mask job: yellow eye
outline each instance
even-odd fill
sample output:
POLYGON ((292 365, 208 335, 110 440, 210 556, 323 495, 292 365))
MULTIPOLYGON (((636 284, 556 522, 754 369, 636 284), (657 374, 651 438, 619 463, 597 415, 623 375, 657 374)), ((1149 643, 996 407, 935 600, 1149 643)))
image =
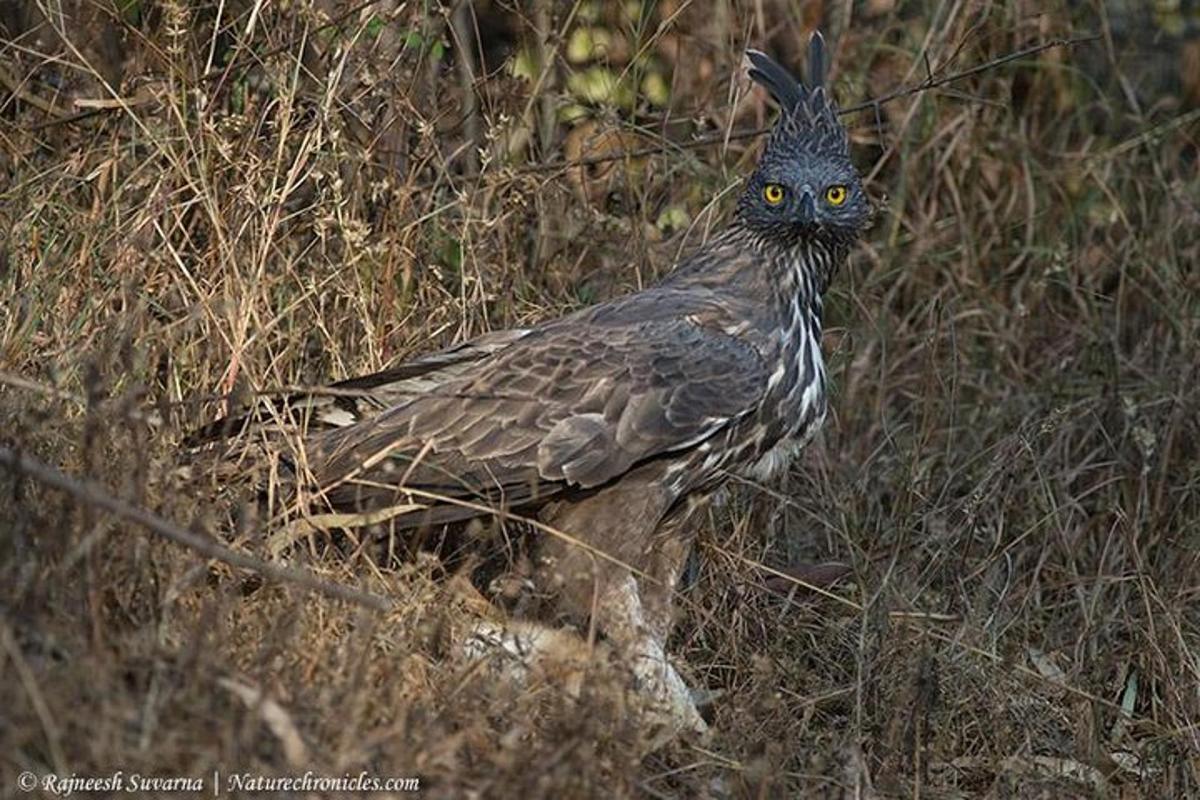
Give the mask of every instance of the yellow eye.
POLYGON ((826 199, 829 204, 835 206, 839 206, 845 203, 848 195, 845 185, 832 185, 826 189, 826 199))
POLYGON ((785 194, 785 190, 780 184, 770 183, 763 188, 763 196, 765 201, 770 205, 778 205, 783 201, 785 194))

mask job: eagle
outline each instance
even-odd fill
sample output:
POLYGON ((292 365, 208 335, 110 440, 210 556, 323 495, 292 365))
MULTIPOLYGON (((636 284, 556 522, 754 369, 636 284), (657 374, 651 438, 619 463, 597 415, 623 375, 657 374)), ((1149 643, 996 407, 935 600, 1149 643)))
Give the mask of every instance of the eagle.
MULTIPOLYGON (((534 582, 553 597, 559 617, 594 627, 607 646, 631 662, 641 691, 656 702, 670 732, 705 729, 691 694, 664 652, 674 620, 673 598, 694 538, 693 517, 704 501, 734 475, 762 481, 780 473, 821 426, 827 411, 827 375, 821 347, 823 296, 871 217, 871 206, 850 157, 847 135, 826 84, 828 54, 822 36, 812 34, 805 83, 761 51, 747 51, 749 78, 769 92, 781 113, 727 223, 655 285, 527 328, 497 331, 375 374, 336 383, 329 390, 291 398, 283 415, 303 424, 297 453, 287 462, 293 482, 315 508, 368 512, 394 532, 452 525, 478 516, 531 521, 541 533, 534 582)), ((215 422, 200 438, 246 434, 247 427, 281 417, 277 408, 215 422)))

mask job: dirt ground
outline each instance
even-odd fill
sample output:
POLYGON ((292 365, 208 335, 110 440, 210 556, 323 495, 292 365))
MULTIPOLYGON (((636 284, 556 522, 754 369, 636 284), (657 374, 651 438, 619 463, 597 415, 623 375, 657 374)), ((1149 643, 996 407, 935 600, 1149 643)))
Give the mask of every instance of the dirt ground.
MULTIPOLYGON (((0 455, 0 619, 0 796, 21 796, 27 776, 191 779, 233 795, 254 793, 251 779, 303 776, 417 778, 420 795, 442 797, 1200 798, 1200 17, 1192 4, 1115 2, 645 2, 305 2, 0 2, 0 455), (627 706, 628 670, 597 657, 575 696, 552 673, 515 688, 447 646, 454 633, 489 611, 434 554, 388 559, 377 543, 321 535, 272 554, 267 526, 203 474, 181 475, 183 437, 227 408, 227 397, 346 378, 486 331, 547 318, 651 282, 725 217, 775 111, 741 74, 741 51, 752 45, 795 65, 816 25, 833 46, 835 92, 843 108, 925 82, 936 85, 848 115, 855 160, 878 207, 877 220, 828 297, 825 346, 834 390, 828 426, 783 482, 738 486, 705 522, 670 650, 690 683, 712 693, 710 740, 682 740, 644 757, 627 706), (385 613, 195 551, 103 507, 147 510, 200 539, 392 601, 385 613), (818 595, 775 574, 801 561, 845 562, 850 574, 818 595), (74 495, 10 463, 15 453, 69 475, 74 495), (1070 38, 1086 40, 1004 60, 1007 55, 1070 38)), ((350 787, 276 786, 259 794, 363 796, 350 787)), ((138 785, 166 797, 169 784, 138 785)))

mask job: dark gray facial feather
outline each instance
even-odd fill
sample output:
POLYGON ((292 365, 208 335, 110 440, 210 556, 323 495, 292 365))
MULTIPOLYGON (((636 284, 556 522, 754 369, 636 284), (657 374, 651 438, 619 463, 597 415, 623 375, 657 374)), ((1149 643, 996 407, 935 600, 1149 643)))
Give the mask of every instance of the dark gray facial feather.
POLYGON ((783 236, 789 243, 804 235, 821 238, 833 244, 846 244, 855 239, 870 219, 870 206, 850 158, 847 132, 838 119, 836 107, 825 86, 828 62, 823 36, 814 32, 808 51, 808 84, 803 83, 766 54, 753 50, 747 51, 750 79, 767 89, 782 111, 738 205, 738 215, 742 222, 761 233, 783 236), (784 189, 784 201, 773 205, 764 200, 763 191, 768 184, 777 184, 784 189), (844 186, 848 197, 839 207, 829 202, 825 194, 832 186, 844 186))

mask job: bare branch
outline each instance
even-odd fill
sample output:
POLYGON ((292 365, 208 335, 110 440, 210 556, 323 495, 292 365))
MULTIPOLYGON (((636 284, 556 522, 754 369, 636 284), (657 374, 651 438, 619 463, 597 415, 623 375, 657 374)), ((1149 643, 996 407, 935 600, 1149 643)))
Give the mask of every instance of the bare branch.
MULTIPOLYGON (((880 97, 838 109, 839 116, 869 110, 877 110, 883 105, 916 94, 927 91, 983 73, 998 66, 1028 57, 1052 49, 1087 43, 1097 40, 1099 35, 1066 39, 1057 39, 1008 54, 968 69, 938 78, 928 77, 915 85, 899 88, 880 97)), ((599 156, 571 161, 557 161, 534 165, 514 171, 518 175, 578 167, 584 167, 608 162, 657 154, 669 149, 688 150, 723 144, 729 141, 753 138, 766 134, 771 130, 769 126, 727 133, 723 132, 697 138, 691 141, 651 146, 628 151, 612 152, 599 156)))
POLYGON ((124 520, 138 524, 152 532, 203 555, 237 567, 255 572, 269 579, 292 584, 311 591, 378 611, 389 611, 394 605, 386 597, 322 579, 310 572, 268 562, 231 549, 210 538, 187 529, 112 495, 105 487, 90 479, 72 477, 32 457, 7 447, 0 447, 0 466, 27 476, 70 495, 78 501, 107 511, 124 520))

